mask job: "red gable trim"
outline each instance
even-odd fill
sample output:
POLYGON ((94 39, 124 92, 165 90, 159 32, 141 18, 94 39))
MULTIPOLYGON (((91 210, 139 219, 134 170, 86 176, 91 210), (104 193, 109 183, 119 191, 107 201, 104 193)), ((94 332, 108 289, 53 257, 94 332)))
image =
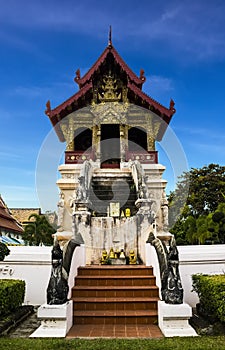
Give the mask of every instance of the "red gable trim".
POLYGON ((171 118, 174 113, 175 113, 175 109, 169 109, 165 107, 159 103, 143 92, 143 91, 133 84, 129 82, 128 83, 127 87, 132 91, 138 96, 145 101, 151 106, 152 106, 161 113, 165 115, 170 118, 171 118))
POLYGON ((70 106, 71 104, 75 102, 80 98, 84 96, 91 88, 92 90, 92 83, 89 83, 81 89, 75 94, 61 104, 55 108, 48 112, 48 114, 50 117, 51 118, 58 114, 63 110, 70 106))
POLYGON ((16 233, 18 233, 22 234, 24 231, 16 222, 11 221, 4 218, 0 218, 0 228, 5 230, 12 231, 16 233))
POLYGON ((19 224, 16 219, 14 219, 6 205, 2 197, 0 195, 0 228, 4 229, 11 230, 18 233, 23 233, 24 230, 23 229, 19 224))
POLYGON ((136 84, 142 86, 143 82, 145 81, 145 77, 140 78, 129 68, 118 53, 113 46, 109 45, 104 51, 96 62, 82 78, 75 78, 80 87, 84 86, 87 82, 89 82, 91 78, 94 73, 104 61, 106 58, 109 52, 111 52, 112 53, 115 60, 127 74, 129 79, 135 83, 136 84))

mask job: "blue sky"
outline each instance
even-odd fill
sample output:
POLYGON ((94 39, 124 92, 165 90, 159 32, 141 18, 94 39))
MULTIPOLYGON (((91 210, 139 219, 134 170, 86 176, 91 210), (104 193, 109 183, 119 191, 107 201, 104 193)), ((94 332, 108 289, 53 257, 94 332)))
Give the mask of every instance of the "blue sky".
MULTIPOLYGON (((77 91, 77 86, 73 80, 76 69, 80 67, 82 75, 95 62, 107 45, 109 25, 112 24, 112 40, 114 46, 133 71, 138 75, 141 67, 145 70, 147 81, 142 88, 146 93, 168 107, 170 98, 174 98, 176 111, 170 126, 182 145, 189 167, 201 167, 214 162, 224 166, 225 150, 225 24, 224 20, 225 4, 223 0, 181 0, 163 1, 143 0, 138 2, 131 0, 111 1, 32 0, 0 0, 0 160, 0 192, 9 207, 39 207, 40 203, 36 191, 35 179, 38 156, 43 144, 51 131, 51 124, 44 113, 47 100, 51 99, 51 106, 55 107, 77 91)), ((173 181, 172 177, 169 164, 164 177, 169 181, 168 190, 173 189, 173 181)), ((160 162, 167 165, 169 161, 162 150, 159 155, 160 162)), ((50 203, 42 210, 53 210, 56 206, 57 198, 50 203)), ((57 191, 57 186, 53 183, 53 188, 57 191)))

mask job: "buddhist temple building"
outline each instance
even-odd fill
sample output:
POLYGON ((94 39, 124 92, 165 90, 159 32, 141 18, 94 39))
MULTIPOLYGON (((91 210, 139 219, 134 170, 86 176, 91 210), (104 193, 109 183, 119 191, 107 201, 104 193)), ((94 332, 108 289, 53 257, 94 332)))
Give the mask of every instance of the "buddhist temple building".
POLYGON ((183 303, 183 289, 179 272, 178 252, 175 240, 168 230, 168 204, 165 192, 167 181, 162 178, 165 168, 158 160, 157 142, 161 141, 175 112, 173 99, 166 108, 143 91, 145 76, 142 68, 138 76, 132 71, 113 46, 110 29, 108 44, 104 51, 88 71, 82 77, 78 68, 74 79, 79 89, 75 94, 53 109, 49 100, 46 105, 46 113, 60 141, 65 143, 65 160, 58 168, 60 175, 57 181, 59 191, 57 231, 54 235, 54 243, 52 251, 52 268, 47 290, 47 302, 39 308, 38 315, 42 322, 40 326, 31 336, 38 337, 96 338, 139 337, 149 338, 167 336, 195 336, 195 332, 187 322, 191 316, 191 307, 183 303))
POLYGON ((65 162, 58 167, 61 177, 57 182, 59 190, 57 239, 63 242, 73 237, 80 242, 84 243, 86 248, 86 264, 99 264, 103 251, 123 251, 128 256, 132 250, 138 262, 145 262, 145 250, 144 246, 150 229, 159 235, 167 232, 168 224, 168 208, 165 191, 166 182, 162 177, 165 167, 158 163, 158 153, 155 143, 161 141, 175 111, 173 99, 166 108, 143 91, 143 87, 146 79, 142 68, 138 76, 132 71, 113 46, 110 33, 107 47, 88 71, 82 77, 78 68, 74 80, 79 88, 78 92, 53 109, 49 100, 46 105, 46 113, 54 128, 60 142, 65 142, 65 162))
MULTIPOLYGON (((0 197, 0 241, 5 242, 10 242, 10 240, 4 239, 4 237, 15 238, 21 239, 24 231, 21 224, 14 218, 11 212, 8 208, 1 195, 0 197)), ((12 243, 13 245, 13 240, 12 243)))
POLYGON ((31 221, 34 221, 34 218, 29 218, 32 214, 41 215, 41 208, 10 208, 10 211, 15 219, 24 227, 31 221))

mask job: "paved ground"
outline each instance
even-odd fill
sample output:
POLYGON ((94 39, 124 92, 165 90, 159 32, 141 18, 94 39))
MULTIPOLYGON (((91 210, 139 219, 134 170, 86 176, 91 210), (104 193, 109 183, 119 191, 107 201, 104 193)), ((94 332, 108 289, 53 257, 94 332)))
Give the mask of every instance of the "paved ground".
POLYGON ((75 325, 72 327, 67 335, 67 338, 94 338, 98 337, 105 338, 162 338, 163 336, 158 326, 150 324, 150 325, 135 325, 130 324, 126 325, 121 324, 115 325, 87 324, 89 325, 75 325))
MULTIPOLYGON (((7 337, 12 338, 27 338, 40 326, 40 322, 37 318, 37 307, 34 308, 34 313, 31 314, 14 329, 10 331, 7 335, 7 337)), ((129 326, 125 330, 120 327, 118 328, 117 333, 112 327, 109 329, 107 329, 107 335, 111 337, 128 337, 132 336, 137 337, 159 337, 163 336, 154 329, 146 329, 144 334, 141 328, 136 329, 129 329, 129 326), (147 330, 148 334, 146 334, 147 330), (115 332, 112 334, 110 333, 115 332)), ((194 314, 191 319, 191 324, 196 330, 201 335, 205 334, 216 335, 224 334, 225 330, 224 325, 221 329, 221 326, 217 324, 214 327, 205 320, 200 317, 195 315, 195 312, 192 313, 194 314)), ((96 329, 91 329, 89 324, 88 330, 90 334, 87 334, 87 327, 83 327, 81 330, 78 325, 77 328, 78 329, 72 328, 67 337, 84 337, 82 336, 90 337, 94 335, 102 337, 103 330, 97 324, 96 329)))
MULTIPOLYGON (((135 326, 129 325, 125 326, 121 325, 115 326, 105 326, 101 327, 100 325, 95 326, 91 325, 81 326, 78 325, 77 327, 73 327, 68 335, 68 338, 81 337, 111 337, 117 338, 136 337, 158 338, 163 337, 158 327, 154 325, 146 326, 141 325, 139 326, 135 326)), ((40 326, 40 322, 37 318, 37 308, 35 308, 35 312, 30 315, 15 328, 16 329, 11 330, 7 337, 12 338, 27 338, 40 326)))
POLYGON ((10 338, 26 338, 30 336, 34 331, 34 330, 38 328, 40 324, 40 322, 37 318, 37 308, 34 308, 35 312, 30 315, 14 329, 10 331, 10 332, 7 336, 10 338))

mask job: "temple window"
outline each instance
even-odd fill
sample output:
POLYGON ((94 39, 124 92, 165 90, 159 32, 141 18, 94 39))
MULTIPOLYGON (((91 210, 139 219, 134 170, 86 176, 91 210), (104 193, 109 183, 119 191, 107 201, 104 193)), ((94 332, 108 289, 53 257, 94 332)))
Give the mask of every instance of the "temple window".
POLYGON ((85 151, 89 149, 92 145, 92 132, 89 128, 81 127, 75 130, 74 145, 74 150, 77 151, 85 151))
POLYGON ((145 150, 147 150, 147 134, 144 128, 138 127, 133 127, 128 130, 128 148, 130 152, 140 151, 144 149, 145 150))

